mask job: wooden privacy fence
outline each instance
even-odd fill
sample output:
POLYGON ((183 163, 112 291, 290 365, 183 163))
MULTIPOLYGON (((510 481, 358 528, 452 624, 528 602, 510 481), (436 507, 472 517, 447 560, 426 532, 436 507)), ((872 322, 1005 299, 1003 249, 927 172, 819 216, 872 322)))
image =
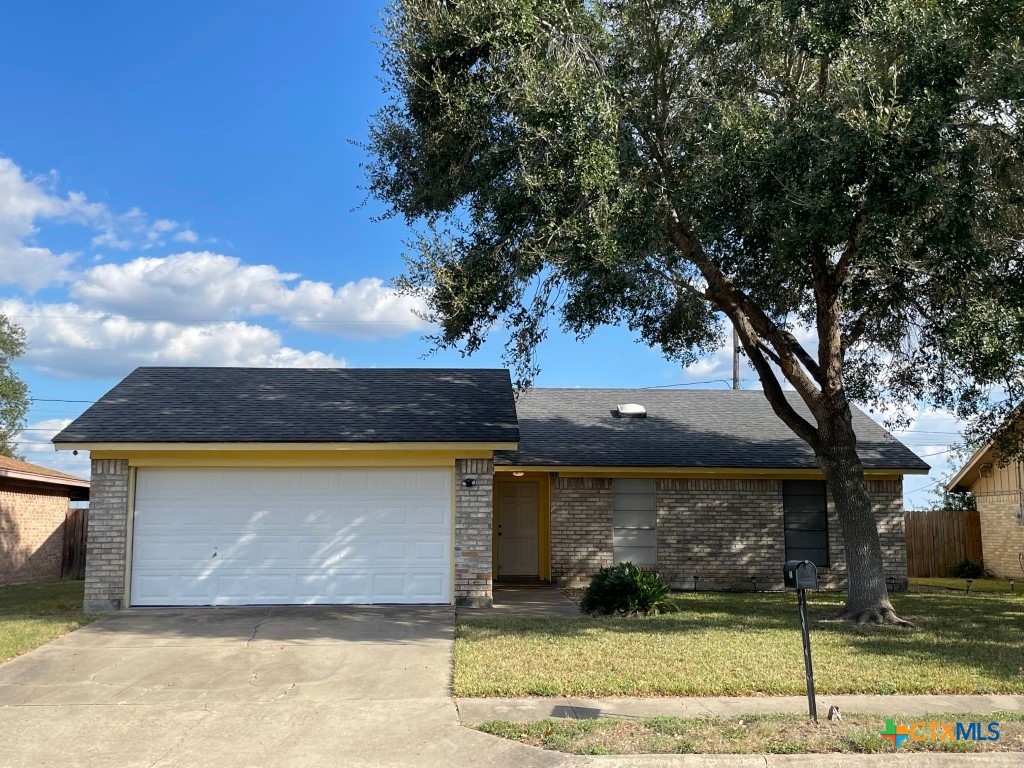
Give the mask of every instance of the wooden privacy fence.
POLYGON ((951 567, 967 558, 982 563, 982 549, 980 519, 978 511, 935 510, 931 511, 909 511, 905 513, 908 577, 936 577, 949 576, 951 567))
POLYGON ((69 508, 66 515, 65 523, 61 578, 66 580, 79 579, 85 579, 86 544, 87 532, 88 508, 69 508))

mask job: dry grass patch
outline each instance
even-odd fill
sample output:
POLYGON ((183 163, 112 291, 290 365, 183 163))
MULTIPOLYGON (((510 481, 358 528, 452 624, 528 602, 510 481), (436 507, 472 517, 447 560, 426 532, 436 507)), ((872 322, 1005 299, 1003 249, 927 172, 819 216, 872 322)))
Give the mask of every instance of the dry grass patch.
MULTIPOLYGON (((683 593, 677 596, 680 612, 648 618, 575 618, 474 620, 457 625, 455 652, 455 692, 457 696, 516 696, 799 695, 804 693, 803 662, 795 599, 792 594, 683 593)), ((827 621, 841 606, 842 594, 816 593, 810 598, 816 679, 819 694, 862 693, 1024 693, 1024 601, 1007 596, 983 595, 895 595, 896 611, 919 624, 912 629, 872 625, 861 627, 827 621)))
MULTIPOLYGON (((892 745, 881 738, 878 732, 886 726, 884 715, 845 715, 842 722, 809 723, 805 718, 792 715, 749 715, 732 718, 687 718, 663 717, 632 720, 609 718, 589 720, 547 720, 530 723, 491 721, 475 726, 481 731, 536 747, 568 753, 593 755, 656 754, 788 754, 811 753, 871 753, 893 751, 892 745)), ((936 714, 919 718, 924 721, 1000 722, 1001 738, 994 742, 954 741, 905 741, 898 751, 987 752, 1024 752, 1024 712, 990 714, 936 714)))
POLYGON ((84 581, 48 581, 25 584, 0 586, 0 663, 27 652, 95 620, 99 616, 87 616, 82 611, 84 581))

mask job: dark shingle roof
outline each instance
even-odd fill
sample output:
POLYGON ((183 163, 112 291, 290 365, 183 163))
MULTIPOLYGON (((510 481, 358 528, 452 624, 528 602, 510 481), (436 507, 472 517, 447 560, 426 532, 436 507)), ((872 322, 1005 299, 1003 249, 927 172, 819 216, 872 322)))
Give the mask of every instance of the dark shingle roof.
MULTIPOLYGON (((537 389, 521 394, 517 406, 521 437, 518 451, 500 451, 496 459, 499 464, 527 466, 616 466, 793 469, 817 468, 812 450, 775 415, 761 391, 705 390, 537 389), (611 413, 621 402, 645 405, 647 418, 616 418, 611 413)), ((866 469, 928 470, 928 465, 861 411, 854 409, 853 417, 860 455, 866 469)), ((809 413, 794 392, 789 398, 798 411, 810 419, 809 413)))
POLYGON ((519 438, 510 374, 504 369, 307 369, 152 367, 138 368, 54 438, 54 443, 93 442, 513 442, 519 438))

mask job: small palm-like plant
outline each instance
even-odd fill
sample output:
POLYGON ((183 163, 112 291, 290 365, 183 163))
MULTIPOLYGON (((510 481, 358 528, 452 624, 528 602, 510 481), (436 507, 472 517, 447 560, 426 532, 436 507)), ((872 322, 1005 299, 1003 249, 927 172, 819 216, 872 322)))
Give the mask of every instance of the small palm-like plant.
POLYGON ((601 569, 593 578, 582 598, 580 606, 582 611, 594 615, 652 615, 671 611, 676 608, 670 597, 670 588, 653 571, 645 570, 630 562, 623 562, 601 569))

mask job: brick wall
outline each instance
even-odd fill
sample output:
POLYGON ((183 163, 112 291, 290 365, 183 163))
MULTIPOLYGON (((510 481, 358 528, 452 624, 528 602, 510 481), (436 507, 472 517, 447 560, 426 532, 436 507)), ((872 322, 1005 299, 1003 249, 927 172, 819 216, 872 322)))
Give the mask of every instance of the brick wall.
POLYGON ((591 576, 602 567, 611 565, 613 556, 612 523, 612 486, 610 478, 573 478, 553 477, 551 483, 551 571, 553 581, 561 585, 576 586, 588 583, 591 576))
MULTIPOLYGON (((785 550, 782 485, 779 480, 664 478, 656 480, 657 530, 657 567, 660 574, 677 589, 693 589, 696 574, 699 589, 752 589, 752 578, 759 589, 781 588, 785 550)), ((552 482, 552 578, 561 585, 584 585, 599 568, 612 563, 612 480, 596 478, 554 478, 552 482)), ((906 586, 906 554, 901 480, 867 482, 877 518, 887 574, 896 577, 899 589, 906 586)), ((838 588, 844 585, 846 566, 841 531, 832 499, 828 501, 830 568, 821 570, 818 576, 825 586, 838 588)))
POLYGON ((656 482, 658 570, 664 579, 676 588, 693 588, 695 575, 699 577, 698 588, 751 588, 753 576, 759 588, 781 582, 781 572, 785 557, 782 509, 782 486, 780 482, 769 480, 661 479, 656 482))
POLYGON ((492 588, 493 462, 487 459, 461 459, 456 461, 455 516, 455 599, 458 606, 489 607, 492 603, 492 588), (472 486, 467 487, 462 483, 466 480, 472 480, 472 486))
POLYGON ((1024 525, 1019 522, 1018 514, 1022 500, 1021 495, 1015 491, 999 493, 980 493, 975 496, 980 518, 984 566, 996 576, 1006 578, 1024 579, 1019 562, 1019 554, 1024 552, 1024 525))
POLYGON ((128 487, 129 469, 127 460, 121 459, 92 460, 92 476, 87 538, 86 575, 84 609, 88 613, 97 613, 120 609, 124 600, 127 544, 128 487))
POLYGON ((61 578, 64 526, 69 500, 67 490, 42 488, 31 484, 5 483, 0 486, 0 584, 13 583, 61 578))

